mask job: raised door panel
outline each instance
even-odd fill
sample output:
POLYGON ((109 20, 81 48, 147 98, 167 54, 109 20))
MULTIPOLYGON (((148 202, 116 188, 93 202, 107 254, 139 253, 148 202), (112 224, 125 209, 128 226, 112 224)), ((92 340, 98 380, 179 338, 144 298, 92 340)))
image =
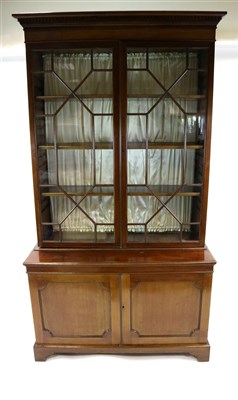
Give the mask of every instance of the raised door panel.
POLYGON ((173 274, 172 276, 160 275, 129 275, 125 274, 122 278, 123 296, 122 304, 123 316, 123 337, 124 343, 133 344, 139 343, 148 344, 165 343, 206 342, 208 320, 207 315, 209 309, 208 305, 210 297, 210 282, 205 275, 191 274, 173 274))
POLYGON ((88 344, 104 343, 118 343, 120 339, 119 302, 119 293, 118 280, 117 276, 88 275, 75 275, 71 276, 63 275, 58 275, 45 278, 41 276, 37 278, 30 276, 30 285, 33 302, 33 310, 37 336, 37 341, 60 343, 64 342, 88 344))

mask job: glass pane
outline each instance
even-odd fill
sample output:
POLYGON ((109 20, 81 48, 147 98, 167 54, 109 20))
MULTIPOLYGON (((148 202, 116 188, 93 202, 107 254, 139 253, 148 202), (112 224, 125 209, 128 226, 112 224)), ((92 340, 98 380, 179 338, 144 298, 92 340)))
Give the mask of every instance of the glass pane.
POLYGON ((145 243, 145 226, 143 225, 139 225, 139 224, 134 227, 132 225, 131 227, 129 226, 127 237, 127 241, 130 243, 145 243))
POLYGON ((146 153, 145 150, 128 150, 127 153, 127 175, 128 179, 127 180, 128 184, 144 184, 145 182, 145 174, 146 164, 145 166, 146 161, 145 157, 146 153))
POLYGON ((31 62, 32 62, 32 70, 35 74, 37 71, 37 73, 45 71, 53 71, 53 59, 50 49, 49 51, 45 50, 43 55, 41 50, 34 50, 31 62), (44 62, 44 59, 47 59, 47 62, 44 62))
POLYGON ((105 70, 109 70, 113 68, 112 61, 112 53, 110 49, 94 49, 93 52, 93 61, 92 59, 93 65, 93 69, 96 70, 104 69, 105 70))
MULTIPOLYGON (((106 225, 107 224, 113 224, 114 222, 114 200, 113 196, 107 196, 103 195, 105 196, 87 196, 80 204, 80 205, 87 215, 97 224, 104 224, 105 227, 106 225)), ((112 231, 114 230, 112 225, 107 226, 107 231, 112 231)))
MULTIPOLYGON (((147 85, 148 93, 153 93, 153 90, 156 90, 156 82, 157 84, 157 89, 160 88, 160 91, 164 89, 166 90, 170 88, 173 83, 183 74, 187 67, 187 55, 186 51, 173 50, 169 51, 165 51, 157 49, 149 49, 148 52, 144 49, 133 51, 133 49, 128 51, 127 58, 127 66, 128 70, 135 70, 128 73, 128 79, 134 81, 128 84, 132 85, 139 82, 140 88, 145 82, 147 85), (134 76, 134 79, 130 74, 135 72, 137 72, 134 76), (143 69, 148 71, 141 71, 139 74, 137 73, 143 69)), ((127 93, 131 93, 130 88, 127 93)))
MULTIPOLYGON (((90 73, 91 69, 91 51, 89 50, 84 52, 77 53, 61 52, 61 54, 54 53, 53 56, 54 73, 58 76, 61 81, 63 86, 70 88, 71 90, 75 90, 78 86, 86 77, 90 73)), ((48 62, 48 57, 50 56, 45 56, 45 62, 48 62)))
MULTIPOLYGON (((94 238, 95 234, 95 226, 93 222, 87 217, 84 212, 83 213, 79 207, 81 206, 80 204, 79 206, 74 208, 72 212, 66 218, 61 225, 61 231, 64 232, 76 235, 77 238, 81 236, 81 240, 84 241, 88 239, 91 240, 94 238)), ((64 237, 67 238, 67 236, 64 237)))
POLYGON ((91 115, 95 115, 95 118, 101 115, 110 116, 112 115, 112 100, 109 98, 103 98, 99 97, 96 99, 92 99, 82 98, 81 100, 84 107, 91 115))
POLYGON ((109 184, 113 184, 114 180, 114 167, 113 150, 108 150, 102 149, 104 150, 96 150, 95 155, 96 159, 95 164, 96 162, 96 184, 104 184, 102 185, 109 184))
MULTIPOLYGON (((93 119, 91 113, 85 108, 83 104, 76 99, 73 99, 64 104, 64 105, 57 114, 54 120, 55 128, 50 126, 47 130, 47 137, 52 134, 51 128, 55 129, 55 133, 58 143, 77 143, 92 142, 93 138, 93 119)), ((45 127, 48 128, 48 126, 45 127)))
POLYGON ((187 149, 186 151, 177 149, 168 149, 164 150, 148 150, 148 185, 177 185, 199 183, 194 181, 195 165, 195 150, 187 149))
POLYGON ((142 142, 146 140, 147 120, 146 116, 136 114, 138 115, 128 115, 127 118, 127 138, 128 142, 142 142))
POLYGON ((128 70, 133 69, 135 70, 146 69, 147 65, 147 53, 146 49, 133 49, 128 51, 127 60, 127 66, 128 70))
POLYGON ((189 241, 194 241, 199 240, 200 232, 200 224, 198 223, 192 223, 190 224, 183 224, 182 235, 182 239, 184 242, 189 241))
POLYGON ((197 78, 197 74, 196 70, 187 70, 180 78, 177 82, 175 80, 173 87, 171 87, 170 92, 170 93, 176 97, 177 96, 183 96, 187 95, 198 94, 198 87, 197 82, 198 82, 197 78))
POLYGON ((76 94, 81 97, 87 96, 90 95, 93 97, 96 95, 112 95, 112 72, 110 71, 94 71, 90 73, 90 74, 79 87, 76 91, 76 94), (97 82, 95 85, 95 81, 97 82))
POLYGON ((127 108, 128 114, 134 114, 138 115, 143 114, 141 115, 146 114, 150 112, 156 104, 158 101, 158 99, 148 98, 137 98, 129 97, 128 100, 127 108))
POLYGON ((56 173, 57 169, 56 164, 56 156, 54 151, 48 151, 39 149, 38 152, 38 162, 39 184, 42 185, 47 185, 51 184, 56 185, 57 181, 57 177, 56 173))
POLYGON ((207 73, 205 72, 194 69, 195 70, 187 70, 186 72, 176 84, 171 88, 170 93, 175 96, 183 96, 187 95, 188 96, 199 95, 201 96, 205 94, 206 88, 205 84, 207 77, 207 73))
POLYGON ((181 228, 181 224, 183 220, 190 220, 191 214, 191 200, 188 196, 181 197, 183 196, 175 196, 171 198, 165 196, 161 196, 160 200, 162 204, 160 204, 160 210, 148 224, 147 226, 148 232, 159 232, 157 231, 166 232, 180 232, 181 228))
POLYGON ((151 97, 161 97, 161 96, 164 92, 164 91, 159 82, 156 81, 154 77, 150 75, 148 71, 128 71, 127 74, 127 92, 129 97, 134 97, 135 95, 140 96, 143 98, 144 95, 148 95, 151 97))
POLYGON ((50 198, 45 191, 43 192, 42 190, 42 194, 40 199, 41 201, 40 206, 41 204, 42 218, 42 223, 48 224, 57 223, 57 221, 52 222, 51 206, 51 202, 50 198))
POLYGON ((134 232, 140 231, 140 226, 138 229, 136 225, 132 225, 134 224, 139 224, 139 225, 147 223, 149 219, 153 217, 154 212, 156 212, 161 204, 154 196, 148 196, 150 195, 147 196, 128 196, 127 204, 128 208, 128 225, 128 231, 131 231, 133 229, 134 232))
POLYGON ((189 57, 188 64, 189 62, 188 67, 189 69, 193 69, 195 68, 206 71, 208 70, 208 50, 205 48, 195 48, 190 50, 188 56, 189 57))
MULTIPOLYGON (((106 116, 102 115, 98 115, 94 117, 94 125, 95 141, 98 142, 108 142, 108 146, 113 146, 113 116, 107 115, 106 116)), ((109 108, 109 105, 111 105, 111 102, 108 102, 107 107, 105 101, 103 106, 104 108, 106 105, 106 114, 107 113, 112 113, 112 108, 109 108)))
POLYGON ((175 103, 172 99, 166 97, 166 99, 158 103, 151 111, 148 116, 148 140, 152 142, 183 142, 185 133, 185 114, 183 109, 180 105, 175 103))
MULTIPOLYGON (((58 170, 58 181, 61 186, 72 186, 89 185, 93 185, 94 181, 93 156, 93 151, 89 150, 57 150, 58 158, 57 156, 58 170)), ((49 152, 50 154, 53 152, 49 152)))
POLYGON ((114 230, 113 226, 107 225, 97 225, 96 228, 96 237, 97 243, 113 243, 115 239, 114 238, 114 230))
MULTIPOLYGON (((169 150, 148 150, 148 185, 182 185, 184 177, 183 175, 184 155, 183 150, 177 150, 173 149, 169 150)), ((191 162, 189 170, 193 172, 193 165, 191 162)))

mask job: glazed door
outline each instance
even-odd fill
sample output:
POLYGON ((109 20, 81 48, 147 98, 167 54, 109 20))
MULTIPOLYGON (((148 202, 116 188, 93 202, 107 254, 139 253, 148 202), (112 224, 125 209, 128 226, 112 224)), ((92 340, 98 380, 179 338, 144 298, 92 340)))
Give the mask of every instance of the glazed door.
POLYGON ((206 334, 208 326, 208 320, 211 284, 211 276, 203 274, 172 274, 168 275, 162 274, 122 274, 122 322, 123 344, 138 344, 189 343, 201 342, 205 343, 207 340, 206 334))
POLYGON ((69 49, 39 50, 34 49, 31 54, 32 65, 30 78, 32 83, 34 104, 32 127, 36 133, 31 135, 36 148, 36 157, 33 153, 33 164, 37 178, 35 188, 37 208, 38 234, 40 243, 50 247, 80 246, 81 247, 114 246, 119 244, 119 209, 118 205, 119 187, 118 171, 119 167, 118 158, 119 151, 118 112, 118 52, 115 45, 107 43, 107 47, 85 47, 69 49))
POLYGON ((123 238, 125 247, 153 247, 175 245, 188 247, 204 240, 203 219, 202 211, 207 181, 207 173, 204 168, 205 162, 205 154, 204 145, 210 145, 207 135, 208 80, 209 48, 170 47, 166 48, 150 47, 145 48, 133 46, 124 48, 124 92, 122 97, 123 107, 123 147, 124 173, 123 188, 125 201, 123 205, 123 238))

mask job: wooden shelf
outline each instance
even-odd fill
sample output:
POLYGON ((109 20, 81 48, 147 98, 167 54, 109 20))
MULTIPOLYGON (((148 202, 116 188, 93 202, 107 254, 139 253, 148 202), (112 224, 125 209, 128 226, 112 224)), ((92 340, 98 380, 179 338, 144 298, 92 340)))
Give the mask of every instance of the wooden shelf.
POLYGON ((158 98, 158 99, 162 97, 165 99, 171 99, 171 97, 175 98, 176 99, 195 100, 205 99, 206 97, 205 95, 195 94, 177 94, 170 92, 166 94, 162 93, 156 93, 142 94, 144 93, 138 94, 128 94, 127 97, 129 99, 141 99, 139 100, 147 99, 158 98))
MULTIPOLYGON (((81 197, 86 195, 86 193, 92 188, 89 186, 63 186, 62 188, 68 195, 73 196, 81 197)), ((93 191, 87 194, 87 196, 113 196, 114 194, 114 190, 113 186, 104 186, 102 187, 94 187, 93 191)), ((42 196, 47 197, 61 196, 65 196, 65 193, 57 186, 47 186, 41 185, 40 187, 43 189, 42 194, 42 196)))
MULTIPOLYGON (((184 142, 148 142, 148 149, 184 149, 184 142)), ((146 142, 128 142, 127 144, 127 148, 130 149, 146 149, 146 142)), ((186 147, 188 149, 201 149, 203 148, 203 144, 199 144, 194 142, 187 142, 186 147)))
POLYGON ((185 185, 181 188, 180 189, 180 185, 148 185, 151 190, 152 191, 149 190, 147 186, 133 185, 128 185, 128 196, 153 196, 153 192, 154 193, 158 196, 170 196, 172 195, 179 190, 176 194, 176 196, 200 196, 201 185, 185 185))
MULTIPOLYGON (((57 149, 60 150, 81 150, 94 149, 93 142, 80 142, 76 143, 65 143, 57 144, 57 149)), ((113 142, 96 142, 95 145, 95 149, 113 149, 113 142)), ((54 144, 45 144, 47 145, 42 145, 38 146, 39 149, 44 150, 54 150, 55 148, 54 144)))
MULTIPOLYGON (((81 142, 77 143, 65 143, 57 144, 57 150, 82 150, 93 149, 94 147, 92 142, 81 142)), ((148 149, 184 149, 184 142, 148 142, 148 149)), ((127 142, 127 148, 131 150, 131 149, 146 150, 146 142, 127 142)), ((113 149, 113 142, 95 142, 95 149, 99 149, 104 150, 109 149, 113 149)), ((194 142, 189 142, 186 144, 186 148, 195 150, 203 148, 203 144, 199 144, 194 142)), ((55 148, 54 144, 46 144, 44 145, 40 145, 37 147, 41 150, 54 150, 55 148)))
MULTIPOLYGON (((195 94, 174 94, 172 93, 164 95, 164 93, 151 93, 147 94, 139 93, 132 94, 134 93, 131 93, 127 95, 128 100, 129 99, 138 99, 142 100, 144 99, 159 98, 163 97, 166 99, 171 99, 171 95, 174 98, 178 99, 182 99, 195 100, 205 99, 206 97, 205 95, 195 94)), ((113 94, 93 94, 77 93, 76 91, 75 95, 71 93, 64 95, 44 95, 36 96, 36 100, 43 100, 51 101, 60 100, 73 99, 77 100, 77 97, 85 99, 104 99, 104 98, 108 99, 113 98, 113 94)))
POLYGON ((36 96, 36 100, 51 101, 63 100, 63 101, 68 99, 73 100, 78 100, 77 97, 78 97, 81 99, 112 99, 113 97, 114 96, 110 93, 111 94, 85 94, 77 93, 76 91, 75 95, 71 93, 64 95, 44 95, 36 96))
MULTIPOLYGON (((178 193, 176 193, 176 196, 200 196, 201 185, 184 185, 181 189, 179 185, 154 185, 149 186, 151 191, 146 186, 138 185, 128 185, 127 196, 153 196, 153 192, 157 196, 172 196, 179 189, 178 193)), ((90 190, 90 186, 64 186, 63 189, 68 195, 76 197, 80 197, 85 196, 88 191, 90 190)), ((61 196, 65 196, 65 194, 59 187, 55 186, 47 186, 41 185, 42 191, 42 196, 47 197, 61 196)), ((101 187, 95 187, 92 192, 88 193, 87 196, 114 196, 114 191, 113 186, 105 186, 101 187)))

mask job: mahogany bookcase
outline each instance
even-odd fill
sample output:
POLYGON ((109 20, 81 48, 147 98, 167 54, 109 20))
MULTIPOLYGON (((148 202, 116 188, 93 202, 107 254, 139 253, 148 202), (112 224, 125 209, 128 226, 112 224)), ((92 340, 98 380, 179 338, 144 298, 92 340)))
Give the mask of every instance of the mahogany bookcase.
POLYGON ((222 12, 92 12, 21 14, 14 15, 24 28, 26 47, 31 145, 38 243, 24 263, 28 273, 36 338, 34 349, 36 361, 41 361, 54 354, 106 353, 191 354, 201 361, 209 360, 208 329, 212 276, 215 260, 205 245, 205 239, 211 134, 215 32, 217 24, 226 13, 222 12))

